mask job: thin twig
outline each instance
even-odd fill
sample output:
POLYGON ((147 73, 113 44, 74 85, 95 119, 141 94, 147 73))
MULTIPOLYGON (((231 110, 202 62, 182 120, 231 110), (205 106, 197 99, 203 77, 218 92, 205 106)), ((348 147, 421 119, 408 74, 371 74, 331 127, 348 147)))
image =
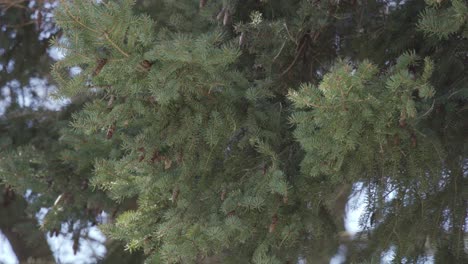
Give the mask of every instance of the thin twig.
POLYGON ((65 0, 60 0, 61 3, 64 7, 68 15, 77 23, 83 27, 97 34, 100 34, 100 32, 92 28, 91 28, 84 24, 80 21, 74 16, 73 15, 70 11, 67 5, 64 1, 65 0))
POLYGON ((0 6, 5 5, 6 5, 6 8, 4 10, 5 12, 12 7, 20 8, 21 9, 25 9, 26 7, 20 4, 26 1, 24 0, 15 1, 7 0, 0 0, 0 6))
POLYGON ((289 37, 296 45, 297 47, 298 43, 296 40, 290 33, 286 23, 284 23, 284 26, 289 37))
POLYGON ((427 115, 433 110, 435 102, 435 100, 434 98, 432 105, 428 111, 427 111, 422 115, 418 118, 421 118, 427 115))
POLYGON ((294 59, 290 65, 289 65, 287 69, 282 72, 281 76, 282 76, 289 72, 291 69, 295 64, 300 56, 300 54, 301 56, 306 45, 307 43, 308 45, 308 41, 304 41, 301 46, 300 46, 298 51, 294 59))
POLYGON ((33 24, 36 22, 34 21, 31 21, 23 23, 12 25, 4 25, 8 28, 15 28, 15 29, 23 27, 28 25, 33 24))
POLYGON ((285 40, 282 44, 282 45, 279 51, 275 57, 273 58, 273 62, 278 58, 282 51, 285 45, 286 41, 285 40))
POLYGON ((76 17, 71 13, 67 5, 67 4, 64 3, 64 0, 60 0, 60 1, 64 6, 67 13, 74 21, 86 29, 92 32, 100 35, 103 33, 107 41, 113 46, 123 55, 128 58, 130 55, 124 51, 114 42, 112 40, 109 36, 107 32, 99 32, 99 31, 92 28, 91 28, 83 23, 76 17))
POLYGON ((124 51, 115 43, 111 40, 107 32, 105 32, 104 35, 107 40, 123 55, 126 57, 129 57, 130 55, 124 51))

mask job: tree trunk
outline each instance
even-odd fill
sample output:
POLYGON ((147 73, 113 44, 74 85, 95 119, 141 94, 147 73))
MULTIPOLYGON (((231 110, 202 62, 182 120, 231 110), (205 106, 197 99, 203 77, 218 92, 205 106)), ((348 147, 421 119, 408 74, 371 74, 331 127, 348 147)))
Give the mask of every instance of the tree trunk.
MULTIPOLYGON (((0 229, 9 241, 15 254, 20 263, 55 263, 55 261, 46 239, 45 234, 39 230, 37 219, 33 216, 28 216, 25 211, 27 203, 21 195, 7 196, 3 195, 1 198, 0 209, 0 229)), ((3 192, 1 193, 5 193, 6 188, 2 188, 3 192)))

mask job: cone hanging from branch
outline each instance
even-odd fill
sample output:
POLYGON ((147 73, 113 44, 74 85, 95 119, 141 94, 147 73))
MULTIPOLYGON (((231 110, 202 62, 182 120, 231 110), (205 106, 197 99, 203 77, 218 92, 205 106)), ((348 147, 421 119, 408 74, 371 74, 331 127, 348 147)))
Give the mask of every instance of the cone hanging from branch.
POLYGON ((205 7, 207 2, 207 0, 200 0, 199 3, 199 8, 201 9, 205 7))
POLYGON ((275 230, 278 222, 278 218, 277 214, 274 214, 272 218, 272 221, 269 227, 269 233, 273 233, 275 230))
POLYGON ((112 138, 116 128, 115 124, 111 124, 113 125, 110 125, 106 133, 106 139, 110 139, 112 138))
POLYGON ((93 71, 92 75, 93 77, 98 75, 106 64, 107 64, 108 60, 109 59, 103 58, 101 58, 97 60, 97 64, 94 70, 93 71))
POLYGON ((172 193, 172 197, 171 198, 173 204, 174 202, 174 205, 177 201, 180 191, 178 187, 174 188, 174 189, 172 193))

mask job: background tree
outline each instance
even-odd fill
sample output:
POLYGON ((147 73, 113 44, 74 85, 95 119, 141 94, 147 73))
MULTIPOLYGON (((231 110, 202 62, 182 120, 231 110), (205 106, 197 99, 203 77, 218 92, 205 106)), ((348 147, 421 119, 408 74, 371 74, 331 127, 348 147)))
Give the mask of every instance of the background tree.
MULTIPOLYGON (((50 75, 50 67, 59 54, 49 47, 52 35, 60 39, 61 33, 53 21, 53 10, 57 5, 57 1, 0 1, 0 91, 0 144, 2 156, 0 175, 1 204, 0 211, 0 229, 10 243, 14 252, 21 264, 32 259, 42 262, 52 262, 54 258, 47 242, 44 230, 40 230, 36 215, 41 207, 49 208, 70 182, 71 168, 63 165, 59 156, 62 148, 58 141, 60 129, 68 126, 71 113, 80 109, 84 99, 74 97, 70 105, 58 112, 63 102, 51 100, 47 94, 56 89, 50 75), (12 179, 7 183, 6 178, 12 179)), ((88 208, 81 203, 77 203, 75 210, 63 217, 48 234, 56 236, 69 233, 73 234, 75 241, 75 252, 79 250, 79 241, 89 240, 87 231, 89 225, 88 220, 95 224, 97 220, 94 216, 100 213, 97 208, 88 208), (71 224, 75 228, 62 229, 67 224, 71 224)), ((103 262, 115 259, 125 262, 138 261, 140 254, 123 254, 123 244, 108 239, 106 243, 108 253, 103 262)), ((83 169, 75 192, 82 192, 84 196, 87 182, 83 169)))
MULTIPOLYGON (((33 113, 32 108, 40 107, 43 99, 37 92, 37 83, 48 87, 50 80, 48 70, 52 62, 47 52, 48 41, 51 35, 56 33, 57 29, 52 26, 49 15, 51 14, 50 7, 45 7, 44 2, 32 3, 28 1, 0 1, 0 85, 1 91, 0 95, 1 105, 0 110, 2 114, 0 121, 0 146, 3 157, 8 149, 30 142, 38 132, 35 128, 29 129, 36 126, 43 110, 33 113)), ((52 261, 53 257, 43 234, 37 228, 37 221, 32 213, 27 213, 28 202, 13 187, 1 180, 0 190, 2 194, 2 205, 0 209, 0 228, 2 232, 8 239, 19 261, 24 262, 30 258, 39 258, 45 260, 52 261)))
POLYGON ((1 177, 18 191, 33 185, 42 200, 60 197, 45 219, 44 229, 53 230, 64 221, 95 218, 102 208, 117 218, 102 227, 111 238, 125 241, 129 250, 143 249, 149 263, 249 263, 280 263, 306 260, 312 263, 327 263, 341 244, 348 248, 347 262, 373 262, 391 248, 395 249, 394 263, 416 262, 433 253, 437 262, 463 263, 467 258, 465 243, 467 204, 466 88, 467 68, 467 4, 462 1, 286 1, 137 1, 149 15, 135 15, 132 1, 61 1, 55 18, 67 38, 54 41, 65 51, 66 58, 54 65, 53 74, 60 87, 58 97, 84 98, 85 106, 73 114, 72 128, 62 127, 56 149, 17 149, 1 161, 1 177), (362 220, 367 231, 351 239, 344 232, 343 217, 346 200, 356 182, 368 191, 367 211, 362 220), (76 76, 68 74, 74 66, 82 69, 76 76), (46 174, 54 179, 52 187, 48 187, 46 174), (67 176, 53 171, 62 167, 67 176), (83 188, 88 183, 97 189, 83 188), (151 3, 156 9, 144 9, 151 3))

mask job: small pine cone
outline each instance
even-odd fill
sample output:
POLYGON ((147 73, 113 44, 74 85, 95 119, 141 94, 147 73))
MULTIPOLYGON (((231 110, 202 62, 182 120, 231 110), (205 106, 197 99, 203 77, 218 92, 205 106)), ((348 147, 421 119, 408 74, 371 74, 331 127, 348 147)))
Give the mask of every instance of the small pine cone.
POLYGON ((236 211, 235 210, 231 210, 233 211, 228 212, 227 217, 229 217, 234 216, 236 211))
POLYGON ((153 63, 151 63, 151 62, 147 60, 143 60, 141 63, 142 67, 148 70, 150 69, 153 63))
POLYGON ((151 242, 152 238, 152 236, 148 236, 144 238, 144 244, 147 245, 151 242))
POLYGON ((278 218, 277 214, 274 214, 272 218, 272 221, 269 227, 269 233, 273 233, 275 230, 278 222, 278 218))
POLYGON ((199 8, 201 9, 205 7, 207 2, 207 0, 200 0, 199 3, 199 8))
POLYGON ((393 142, 395 146, 399 146, 400 144, 400 139, 398 135, 396 133, 394 136, 393 142))
POLYGON ((152 62, 151 64, 151 62, 147 60, 143 60, 138 66, 138 70, 142 72, 148 72, 151 68, 153 64, 152 62))
POLYGON ((399 125, 401 128, 405 128, 407 125, 406 119, 400 119, 399 124, 399 125))
POLYGON ((287 194, 283 196, 283 202, 284 204, 288 204, 289 198, 287 194))
POLYGON ((114 101, 115 100, 115 96, 113 95, 111 95, 108 102, 107 107, 109 109, 111 109, 114 101))
POLYGON ((179 195, 180 191, 178 187, 177 187, 173 190, 172 195, 172 203, 176 203, 179 195))
POLYGON ((93 77, 98 75, 101 71, 108 61, 106 58, 102 58, 97 60, 97 64, 94 70, 93 71, 92 75, 93 77))
POLYGON ((220 196, 221 201, 224 201, 226 197, 227 193, 226 189, 223 189, 221 193, 221 198, 220 196))
POLYGON ((145 157, 145 149, 144 147, 140 147, 138 150, 140 153, 138 159, 139 162, 143 161, 145 157))
POLYGON ((111 125, 110 125, 107 131, 106 135, 106 139, 110 139, 112 138, 115 131, 116 126, 113 124, 111 125))
POLYGON ((164 169, 167 170, 171 168, 172 164, 172 160, 165 158, 164 159, 164 169))
POLYGON ((402 112, 400 117, 399 124, 401 128, 405 128, 407 124, 406 121, 406 114, 403 112, 402 112))

